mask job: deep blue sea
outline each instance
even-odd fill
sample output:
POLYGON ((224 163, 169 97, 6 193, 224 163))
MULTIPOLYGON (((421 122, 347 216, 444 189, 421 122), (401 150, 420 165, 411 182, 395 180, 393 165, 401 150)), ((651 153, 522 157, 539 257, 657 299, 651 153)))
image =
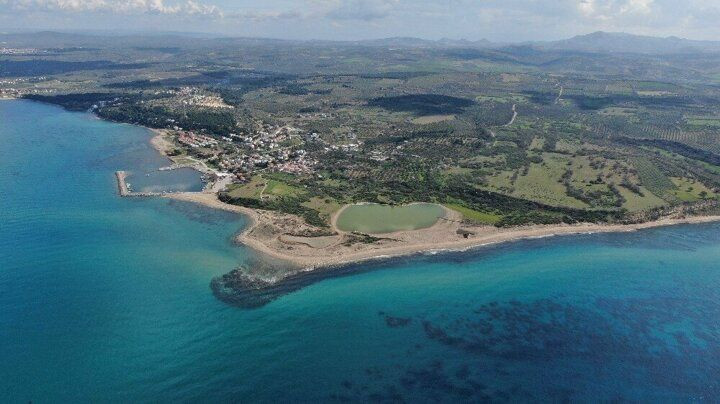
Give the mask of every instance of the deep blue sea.
MULTIPOLYGON (((137 180, 168 163, 149 147, 150 134, 145 129, 100 121, 88 114, 67 112, 52 106, 22 101, 0 101, 0 402, 163 402, 406 401, 410 402, 527 401, 717 401, 720 396, 720 225, 714 224, 661 228, 634 233, 561 237, 523 241, 469 252, 413 257, 372 264, 372 270, 325 279, 252 310, 231 307, 213 297, 210 280, 255 257, 250 250, 232 245, 232 237, 245 223, 242 217, 163 199, 124 199, 117 196, 114 170, 131 170, 137 180)), ((196 173, 181 172, 156 180, 169 189, 194 189, 199 186, 196 173)))

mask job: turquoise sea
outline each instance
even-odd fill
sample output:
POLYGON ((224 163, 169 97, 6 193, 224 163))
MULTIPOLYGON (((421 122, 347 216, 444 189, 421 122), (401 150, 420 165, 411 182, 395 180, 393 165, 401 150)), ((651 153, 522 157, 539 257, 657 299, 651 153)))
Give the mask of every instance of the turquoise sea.
MULTIPOLYGON (((232 245, 232 236, 244 226, 244 218, 166 199, 125 199, 117 197, 114 170, 132 170, 137 178, 167 163, 148 147, 149 134, 144 129, 100 121, 87 114, 66 112, 56 107, 23 101, 0 101, 0 402, 213 402, 354 401, 463 402, 484 400, 507 401, 716 401, 720 394, 720 224, 678 226, 625 234, 590 235, 529 240, 461 253, 418 256, 357 266, 345 276, 325 277, 250 311, 217 301, 209 287, 211 279, 255 258, 248 249, 232 245)), ((156 180, 171 189, 193 189, 198 186, 196 173, 182 173, 156 180)))

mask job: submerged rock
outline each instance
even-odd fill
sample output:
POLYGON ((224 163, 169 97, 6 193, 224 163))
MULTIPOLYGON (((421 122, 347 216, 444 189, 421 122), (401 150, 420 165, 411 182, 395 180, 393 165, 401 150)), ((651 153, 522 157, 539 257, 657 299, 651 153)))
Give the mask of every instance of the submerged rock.
POLYGON ((224 275, 214 278, 210 284, 213 294, 220 300, 228 304, 243 308, 257 308, 263 306, 280 297, 325 279, 350 275, 370 271, 387 264, 387 261, 367 262, 360 265, 352 264, 340 266, 317 268, 313 270, 303 271, 297 268, 279 267, 280 263, 269 263, 265 261, 257 261, 251 266, 242 266, 224 275))
POLYGON ((412 320, 411 318, 398 317, 392 316, 382 311, 377 314, 384 318, 387 326, 393 328, 402 327, 406 326, 410 324, 412 320))
POLYGON ((247 308, 255 308, 263 306, 276 298, 277 294, 273 287, 273 282, 255 277, 247 275, 247 268, 240 267, 224 275, 212 279, 210 285, 214 295, 220 300, 231 305, 247 308))

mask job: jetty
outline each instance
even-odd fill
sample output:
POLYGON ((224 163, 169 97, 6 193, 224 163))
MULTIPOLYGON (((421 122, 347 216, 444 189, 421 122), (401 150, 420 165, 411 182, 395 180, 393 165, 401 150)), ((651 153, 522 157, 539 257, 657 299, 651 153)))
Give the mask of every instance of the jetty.
POLYGON ((115 175, 117 180, 119 194, 123 197, 128 196, 130 192, 127 186, 126 179, 127 173, 124 171, 116 171, 115 175))

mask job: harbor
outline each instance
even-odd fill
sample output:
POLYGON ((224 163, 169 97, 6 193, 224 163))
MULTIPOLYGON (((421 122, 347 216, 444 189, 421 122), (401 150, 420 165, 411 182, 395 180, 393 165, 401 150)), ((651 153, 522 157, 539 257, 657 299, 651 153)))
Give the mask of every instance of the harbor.
POLYGON ((130 185, 127 181, 127 177, 128 173, 125 171, 116 171, 115 174, 117 181, 119 195, 122 197, 146 197, 161 196, 167 194, 167 192, 133 192, 130 185))

